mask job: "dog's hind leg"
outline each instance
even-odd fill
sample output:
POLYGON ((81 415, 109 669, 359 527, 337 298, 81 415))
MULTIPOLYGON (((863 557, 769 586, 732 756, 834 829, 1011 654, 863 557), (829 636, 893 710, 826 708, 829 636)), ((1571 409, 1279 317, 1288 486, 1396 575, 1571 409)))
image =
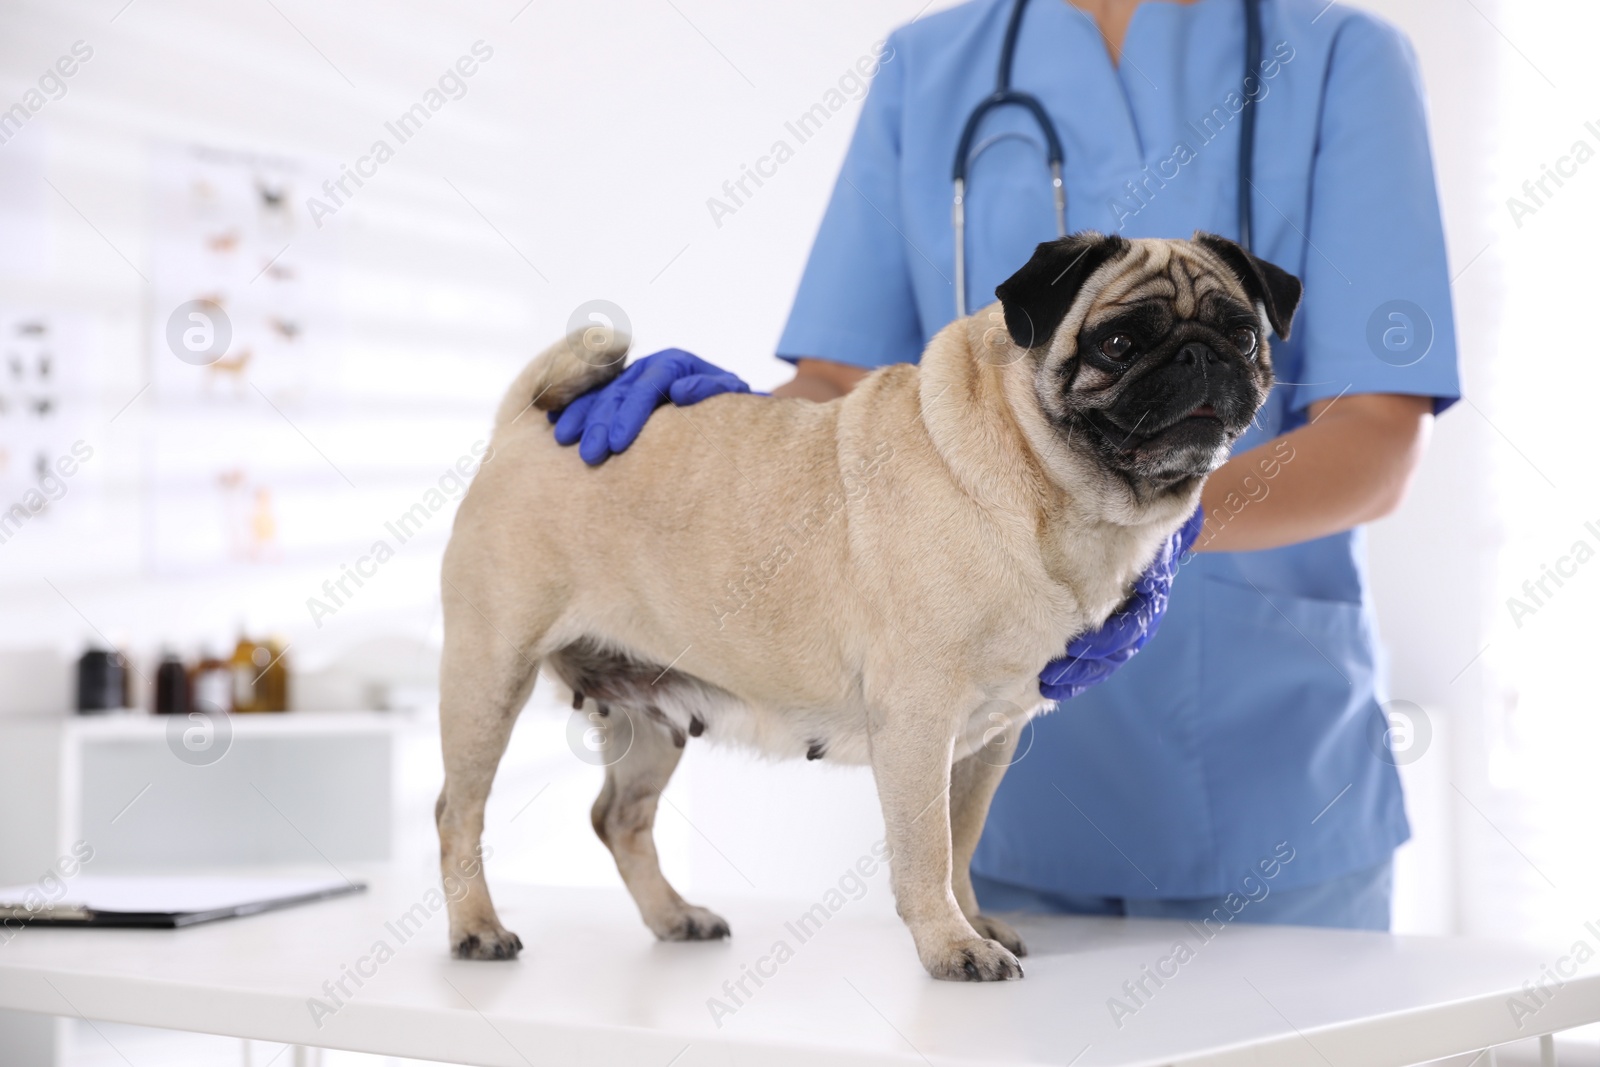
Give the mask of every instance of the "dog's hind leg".
POLYGON ((660 797, 683 753, 670 730, 643 713, 620 706, 609 706, 606 717, 618 723, 605 731, 606 745, 623 751, 606 751, 606 781, 590 813, 594 829, 613 854, 619 871, 645 922, 658 938, 666 941, 711 940, 729 936, 729 924, 710 910, 687 903, 668 882, 661 871, 653 837, 653 826, 660 797))
POLYGON ((1004 737, 998 736, 973 754, 956 761, 951 770, 950 812, 953 853, 951 887, 961 911, 979 934, 1003 945, 1019 958, 1027 954, 1019 936, 1008 924, 980 913, 970 876, 971 862, 984 826, 992 798, 1016 749, 1016 728, 1008 728, 1004 737))
POLYGON ((448 581, 444 591, 445 637, 441 671, 441 733, 446 780, 435 811, 441 846, 441 868, 448 901, 450 943, 453 955, 467 959, 511 959, 522 948, 520 939, 501 924, 492 903, 482 865, 481 848, 485 803, 516 718, 529 696, 537 674, 537 660, 512 642, 517 629, 491 623, 465 594, 448 581))

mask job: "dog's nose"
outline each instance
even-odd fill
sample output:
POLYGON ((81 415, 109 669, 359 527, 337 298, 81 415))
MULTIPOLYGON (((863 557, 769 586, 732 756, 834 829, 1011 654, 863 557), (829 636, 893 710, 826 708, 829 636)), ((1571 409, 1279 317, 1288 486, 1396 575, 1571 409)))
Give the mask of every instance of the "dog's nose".
POLYGON ((1183 366, 1198 366, 1204 363, 1216 363, 1219 358, 1216 352, 1202 342, 1192 342, 1183 346, 1179 351, 1176 357, 1176 362, 1183 366))

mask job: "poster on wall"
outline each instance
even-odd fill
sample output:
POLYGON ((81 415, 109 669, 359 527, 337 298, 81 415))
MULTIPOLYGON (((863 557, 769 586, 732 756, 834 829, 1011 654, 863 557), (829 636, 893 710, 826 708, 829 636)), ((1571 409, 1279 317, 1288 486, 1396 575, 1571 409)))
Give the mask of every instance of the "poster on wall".
POLYGON ((153 327, 158 351, 170 348, 168 332, 171 312, 193 301, 209 302, 224 313, 231 339, 220 357, 188 361, 178 358, 157 360, 154 378, 158 400, 216 406, 248 398, 255 387, 280 406, 310 404, 330 380, 327 328, 334 312, 331 235, 314 231, 298 206, 310 182, 308 165, 294 159, 195 146, 164 146, 158 150, 153 174, 152 283, 156 298, 153 327))
POLYGON ((309 524, 285 521, 285 511, 313 513, 318 494, 333 494, 345 486, 313 449, 298 447, 309 428, 330 423, 339 411, 333 235, 315 230, 301 209, 315 169, 307 160, 194 145, 163 145, 156 152, 152 174, 152 394, 159 415, 147 442, 153 497, 151 561, 161 574, 277 562, 312 544, 309 524))
POLYGON ((82 315, 0 306, 0 545, 18 535, 23 527, 57 523, 66 509, 82 506, 86 496, 80 487, 93 476, 84 472, 93 453, 88 416, 89 325, 82 315))
POLYGON ((101 510, 104 468, 102 420, 90 389, 95 322, 85 315, 31 307, 0 306, 0 546, 0 582, 14 581, 38 566, 51 566, 56 574, 69 574, 97 561, 83 553, 82 539, 69 535, 95 528, 86 517, 101 510))

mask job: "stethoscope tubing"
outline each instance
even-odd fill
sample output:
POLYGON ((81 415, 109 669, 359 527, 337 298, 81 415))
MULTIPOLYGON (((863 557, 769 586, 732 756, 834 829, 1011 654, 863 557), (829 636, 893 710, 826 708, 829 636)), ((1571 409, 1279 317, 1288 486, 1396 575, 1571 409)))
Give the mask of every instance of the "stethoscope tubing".
MULTIPOLYGON (((1011 79, 1018 37, 1028 0, 1015 0, 1005 31, 998 68, 995 91, 974 108, 963 125, 952 169, 952 220, 955 254, 954 286, 957 318, 966 316, 966 200, 972 144, 982 122, 991 112, 1010 105, 1028 111, 1044 138, 1052 188, 1054 211, 1058 236, 1066 235, 1066 197, 1063 177, 1064 155, 1061 139, 1042 102, 1034 95, 1011 87, 1011 79)), ((1238 211, 1239 242, 1248 252, 1252 242, 1252 181, 1255 132, 1255 108, 1247 105, 1243 110, 1239 156, 1238 211)), ((1245 78, 1257 77, 1262 48, 1259 0, 1243 0, 1246 25, 1245 78)))

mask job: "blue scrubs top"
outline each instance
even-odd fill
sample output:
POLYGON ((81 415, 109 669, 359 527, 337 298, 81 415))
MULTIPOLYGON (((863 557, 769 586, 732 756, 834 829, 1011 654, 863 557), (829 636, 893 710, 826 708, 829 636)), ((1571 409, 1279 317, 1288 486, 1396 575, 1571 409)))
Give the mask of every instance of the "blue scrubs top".
MULTIPOLYGON (((1352 392, 1434 396, 1439 411, 1460 394, 1447 263, 1416 60, 1404 36, 1374 16, 1317 0, 1263 0, 1263 64, 1258 81, 1242 86, 1244 15, 1239 0, 1140 4, 1115 67, 1092 20, 1062 0, 1032 0, 1021 31, 1013 82, 1041 98, 1064 142, 1069 231, 1091 228, 1133 237, 1188 237, 1196 228, 1236 236, 1240 109, 1257 108, 1253 209, 1256 253, 1301 277, 1306 293, 1289 340, 1272 348, 1280 383, 1240 451, 1304 424, 1311 402, 1352 392)), ((1314 883, 1383 862, 1409 835, 1397 773, 1371 739, 1384 729, 1378 643, 1364 575, 1364 535, 1358 530, 1271 551, 1193 556, 1177 579, 1160 635, 1111 680, 1038 719, 996 797, 973 868, 985 876, 1056 893, 1151 898, 1223 895, 1286 841, 1296 856, 1275 878, 1277 888, 1314 883)), ((977 0, 918 20, 891 35, 806 268, 778 353, 872 367, 917 359, 927 340, 954 317, 951 162, 967 114, 991 90, 1011 0, 977 0)), ((1041 241, 1055 236, 1049 184, 1038 133, 1025 112, 1008 107, 986 119, 968 188, 969 307, 981 307, 1041 241)))

